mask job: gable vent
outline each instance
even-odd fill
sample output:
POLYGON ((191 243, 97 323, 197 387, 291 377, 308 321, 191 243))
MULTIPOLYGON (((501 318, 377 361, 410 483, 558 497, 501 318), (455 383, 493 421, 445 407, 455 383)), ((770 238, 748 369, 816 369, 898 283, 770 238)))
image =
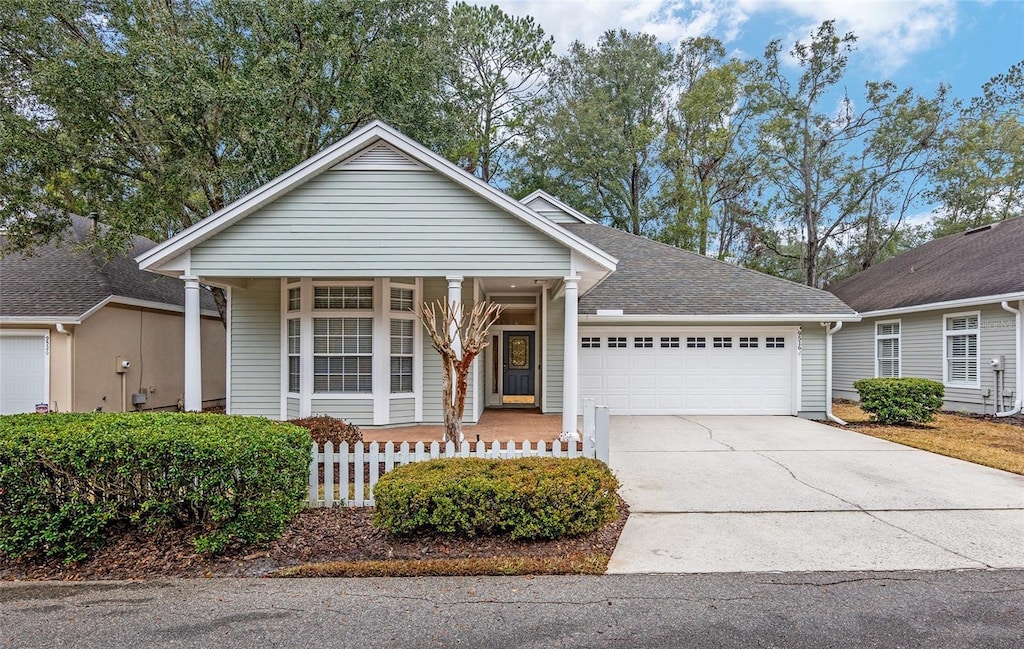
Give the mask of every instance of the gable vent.
POLYGON ((400 170, 425 169, 423 165, 400 152, 391 146, 383 142, 378 142, 331 168, 335 170, 400 170))

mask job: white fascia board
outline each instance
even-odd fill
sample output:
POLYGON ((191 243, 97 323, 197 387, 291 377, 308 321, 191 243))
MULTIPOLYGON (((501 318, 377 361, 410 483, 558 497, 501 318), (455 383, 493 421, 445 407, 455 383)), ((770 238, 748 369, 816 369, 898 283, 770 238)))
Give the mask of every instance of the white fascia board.
POLYGON ((58 317, 52 316, 0 316, 0 325, 6 324, 13 325, 40 325, 47 326, 59 324, 67 324, 74 325, 81 324, 81 318, 77 316, 58 317))
POLYGON ((551 238, 595 261, 610 271, 615 271, 617 259, 592 244, 549 221, 529 208, 379 121, 374 121, 238 200, 136 258, 143 270, 157 267, 216 234, 251 213, 373 143, 382 140, 407 155, 520 219, 551 238))
POLYGON ((596 224, 597 222, 550 194, 541 189, 537 189, 519 201, 528 206, 533 201, 539 198, 546 201, 563 212, 567 215, 578 220, 583 223, 596 224))
POLYGON ((917 305, 872 311, 866 311, 859 314, 864 318, 870 318, 938 310, 945 310, 980 306, 992 303, 999 303, 1003 301, 1014 301, 1024 299, 1024 292, 985 296, 955 300, 929 303, 917 305))
POLYGON ((792 323, 805 322, 859 322, 862 316, 854 314, 762 314, 698 315, 641 315, 633 314, 618 316, 611 316, 587 314, 580 314, 579 319, 580 323, 595 324, 665 323, 670 324, 674 323, 759 322, 788 322, 792 323))

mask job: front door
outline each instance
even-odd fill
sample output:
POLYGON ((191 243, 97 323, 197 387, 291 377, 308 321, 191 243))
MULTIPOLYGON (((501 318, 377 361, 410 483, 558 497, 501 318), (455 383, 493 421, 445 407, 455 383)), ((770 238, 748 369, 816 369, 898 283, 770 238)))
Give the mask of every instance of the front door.
POLYGON ((503 348, 503 375, 502 404, 516 404, 535 405, 535 352, 534 347, 535 333, 531 331, 516 332, 508 331, 504 333, 503 348))

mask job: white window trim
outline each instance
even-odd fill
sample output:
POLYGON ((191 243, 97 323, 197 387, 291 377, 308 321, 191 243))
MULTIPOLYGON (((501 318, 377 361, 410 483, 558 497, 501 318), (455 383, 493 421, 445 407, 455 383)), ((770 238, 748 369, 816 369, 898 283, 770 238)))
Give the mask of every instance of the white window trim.
POLYGON ((902 357, 902 324, 901 319, 892 319, 888 320, 879 320, 874 323, 874 350, 875 370, 874 374, 875 378, 881 378, 880 369, 879 348, 878 344, 880 340, 895 339, 898 341, 898 351, 896 359, 898 366, 898 371, 895 378, 901 378, 903 366, 902 357), (878 332, 879 325, 885 325, 888 324, 899 324, 899 333, 880 335, 878 332))
POLYGON ((317 280, 306 278, 281 278, 281 419, 287 418, 287 400, 300 398, 299 416, 310 416, 313 409, 312 402, 323 400, 348 401, 372 401, 374 405, 374 424, 389 424, 390 412, 389 404, 392 399, 415 399, 416 421, 422 421, 423 359, 423 327, 413 326, 413 392, 390 394, 390 323, 392 319, 406 319, 418 322, 416 311, 391 311, 390 306, 390 287, 412 289, 414 310, 419 306, 423 289, 422 278, 411 278, 395 281, 384 278, 369 280, 317 280), (373 379, 371 392, 313 392, 313 320, 317 318, 368 318, 372 320, 373 341, 372 348, 373 379), (315 287, 323 286, 373 286, 373 309, 313 309, 315 287), (300 319, 301 376, 299 393, 289 392, 287 320, 300 319), (301 309, 288 311, 288 292, 289 288, 301 288, 301 309))
POLYGON ((958 388, 971 388, 980 389, 981 383, 981 317, 980 310, 943 314, 942 322, 943 338, 943 354, 942 358, 943 370, 943 383, 945 387, 958 388), (948 339, 952 336, 965 335, 974 334, 976 338, 976 354, 975 358, 977 363, 976 379, 974 382, 950 383, 949 375, 948 339), (952 318, 965 317, 977 317, 978 327, 974 329, 951 331, 947 329, 947 321, 952 318))

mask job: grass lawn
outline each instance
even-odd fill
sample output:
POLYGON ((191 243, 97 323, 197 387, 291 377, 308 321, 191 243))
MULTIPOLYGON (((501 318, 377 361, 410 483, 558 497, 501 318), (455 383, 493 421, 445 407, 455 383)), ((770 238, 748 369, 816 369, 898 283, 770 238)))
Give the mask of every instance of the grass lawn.
POLYGON ((1024 427, 989 420, 946 413, 937 414, 935 420, 927 424, 908 426, 889 426, 870 422, 869 416, 855 403, 836 402, 833 407, 834 414, 847 422, 858 432, 932 452, 1024 475, 1024 427))

